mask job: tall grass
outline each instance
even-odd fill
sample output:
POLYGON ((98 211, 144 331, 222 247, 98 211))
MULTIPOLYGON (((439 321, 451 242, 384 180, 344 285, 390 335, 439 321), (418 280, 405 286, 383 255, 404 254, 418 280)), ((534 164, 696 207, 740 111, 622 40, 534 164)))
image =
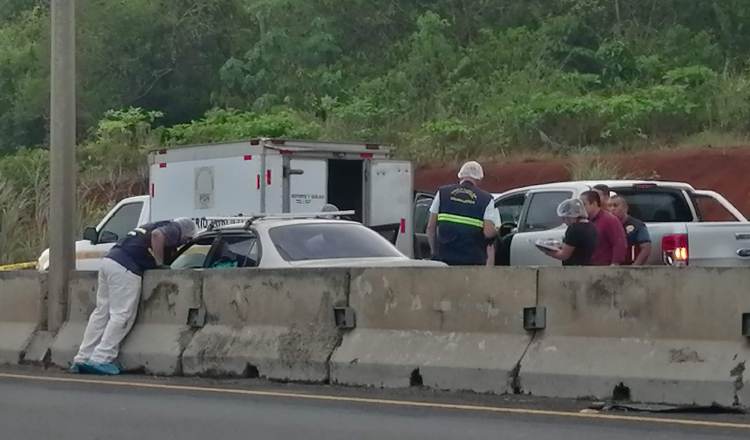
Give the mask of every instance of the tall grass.
MULTIPOLYGON (((0 264, 5 264, 35 261, 43 250, 48 246, 47 233, 49 210, 49 188, 45 179, 39 181, 39 185, 33 188, 20 189, 0 177, 0 264)), ((131 176, 122 175, 112 180, 102 179, 93 180, 87 179, 79 183, 77 198, 78 202, 76 217, 77 231, 82 231, 85 226, 95 226, 108 210, 119 200, 124 197, 141 193, 142 189, 131 176)))
POLYGON ((611 180, 623 178, 624 176, 621 169, 615 164, 600 157, 595 157, 584 155, 577 155, 572 158, 567 167, 572 180, 611 180))

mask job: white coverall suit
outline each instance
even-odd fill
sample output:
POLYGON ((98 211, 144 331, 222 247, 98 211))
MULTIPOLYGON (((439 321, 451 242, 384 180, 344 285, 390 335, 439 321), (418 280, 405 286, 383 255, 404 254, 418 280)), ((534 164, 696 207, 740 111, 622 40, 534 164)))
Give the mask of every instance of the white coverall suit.
POLYGON ((74 363, 111 363, 118 357, 120 344, 129 332, 135 320, 141 291, 141 277, 130 272, 118 263, 108 258, 104 258, 98 274, 98 286, 96 298, 96 308, 90 316, 78 353, 74 359, 74 363))
POLYGON ((103 260, 98 275, 98 285, 95 308, 90 317, 78 352, 73 361, 72 371, 79 372, 81 367, 93 366, 98 374, 119 374, 119 368, 113 364, 118 357, 120 345, 131 329, 135 321, 140 297, 143 270, 156 267, 164 262, 156 261, 151 248, 152 235, 158 231, 162 240, 158 248, 163 252, 164 248, 174 249, 194 236, 198 228, 191 219, 180 218, 173 221, 157 222, 140 227, 131 232, 113 248, 103 260), (130 259, 131 252, 137 255, 130 259))

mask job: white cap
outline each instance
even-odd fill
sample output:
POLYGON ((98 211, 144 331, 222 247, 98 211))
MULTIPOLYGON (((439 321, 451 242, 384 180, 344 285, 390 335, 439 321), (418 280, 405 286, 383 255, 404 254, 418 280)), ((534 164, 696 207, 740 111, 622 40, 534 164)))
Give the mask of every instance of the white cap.
MULTIPOLYGON (((321 212, 335 212, 339 211, 339 209, 336 205, 329 203, 327 203, 322 207, 321 212)), ((327 219, 336 219, 340 218, 337 216, 329 215, 325 215, 320 217, 327 219)))
POLYGON ((463 164, 458 173, 458 178, 461 179, 470 178, 476 180, 482 180, 484 176, 483 169, 479 163, 475 161, 470 161, 463 164))
POLYGON ((557 210, 557 215, 562 218, 588 218, 587 212, 583 203, 580 199, 573 198, 565 200, 558 205, 557 210))
POLYGON ((184 217, 180 217, 173 220, 178 226, 180 230, 182 239, 194 238, 198 231, 198 228, 196 224, 192 219, 184 217))

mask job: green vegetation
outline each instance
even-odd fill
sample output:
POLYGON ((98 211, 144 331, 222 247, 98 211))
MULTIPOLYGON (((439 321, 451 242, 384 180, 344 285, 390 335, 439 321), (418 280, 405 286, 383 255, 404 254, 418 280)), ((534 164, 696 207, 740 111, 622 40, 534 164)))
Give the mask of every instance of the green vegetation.
POLYGON ((600 157, 592 157, 583 153, 572 158, 568 167, 568 171, 572 180, 612 180, 626 177, 616 165, 600 157))
MULTIPOLYGON (((78 0, 79 131, 80 187, 87 195, 84 217, 125 192, 143 190, 143 150, 158 146, 264 136, 375 140, 397 144, 402 155, 419 160, 453 160, 471 156, 503 156, 533 152, 576 154, 591 145, 601 152, 624 147, 688 143, 731 143, 750 134, 750 4, 745 0, 418 0, 160 0, 78 0)), ((0 252, 0 260, 31 258, 44 244, 44 235, 18 225, 43 225, 46 217, 46 146, 49 120, 49 0, 0 0, 0 252), (14 242, 30 235, 33 242, 14 242)))

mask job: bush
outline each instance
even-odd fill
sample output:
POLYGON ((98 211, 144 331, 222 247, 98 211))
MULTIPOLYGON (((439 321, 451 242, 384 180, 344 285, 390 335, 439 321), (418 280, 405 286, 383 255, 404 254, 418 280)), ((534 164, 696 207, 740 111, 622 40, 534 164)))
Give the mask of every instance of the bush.
POLYGON ((308 139, 317 137, 321 129, 318 124, 305 118, 301 114, 288 110, 283 110, 268 114, 261 114, 234 110, 214 109, 206 113, 202 119, 186 124, 182 124, 166 129, 161 141, 167 146, 240 140, 261 137, 280 137, 308 139))

